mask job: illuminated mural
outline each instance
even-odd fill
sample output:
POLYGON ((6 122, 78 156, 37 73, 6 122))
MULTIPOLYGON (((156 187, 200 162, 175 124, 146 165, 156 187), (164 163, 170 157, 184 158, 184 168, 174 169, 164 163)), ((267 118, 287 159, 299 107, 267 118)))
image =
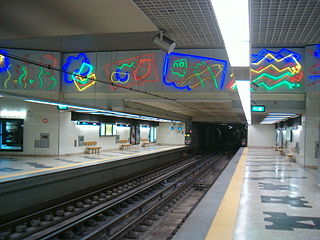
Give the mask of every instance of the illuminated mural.
POLYGON ((308 68, 308 74, 307 78, 308 84, 307 82, 307 87, 310 87, 320 83, 320 45, 315 45, 313 49, 308 49, 307 52, 312 56, 311 58, 312 60, 311 67, 308 68))
POLYGON ((228 85, 227 83, 226 89, 235 90, 236 90, 236 86, 235 77, 234 73, 231 73, 230 75, 230 79, 228 85))
POLYGON ((69 56, 66 61, 66 62, 63 66, 63 78, 66 83, 74 83, 76 87, 79 91, 83 91, 94 85, 96 81, 96 75, 94 72, 94 66, 90 64, 90 60, 89 59, 85 53, 81 53, 76 56, 69 56))
POLYGON ((111 87, 113 90, 121 86, 128 88, 134 85, 143 85, 148 82, 158 82, 159 80, 156 67, 155 60, 155 54, 145 54, 143 55, 118 61, 111 64, 106 64, 105 69, 106 76, 110 81, 112 83, 111 87))
MULTIPOLYGON (((57 78, 55 77, 52 69, 48 69, 44 67, 35 65, 33 64, 20 62, 10 63, 9 59, 10 58, 6 57, 7 52, 3 50, 0 50, 0 54, 2 53, 0 60, 0 73, 6 74, 2 85, 4 89, 35 89, 52 90, 57 86, 58 82, 57 78)), ((53 55, 49 54, 39 55, 37 62, 43 65, 54 67, 58 67, 58 61, 53 55)), ((31 54, 26 54, 22 57, 29 60, 31 54)))
POLYGON ((263 49, 257 54, 252 54, 251 70, 251 74, 252 80, 255 84, 267 90, 272 90, 276 89, 280 87, 284 87, 291 90, 301 87, 301 82, 303 75, 302 71, 302 67, 300 63, 301 59, 301 55, 295 52, 291 51, 287 49, 282 49, 278 52, 265 49, 263 49))
POLYGON ((1 50, 0 48, 0 73, 3 72, 8 71, 8 70, 10 66, 10 61, 8 57, 5 56, 7 56, 7 52, 5 50, 1 50))
POLYGON ((227 69, 227 61, 218 59, 185 54, 177 53, 166 54, 164 64, 163 83, 169 86, 173 87, 177 89, 185 89, 190 91, 196 88, 203 88, 224 89, 226 75, 227 69))

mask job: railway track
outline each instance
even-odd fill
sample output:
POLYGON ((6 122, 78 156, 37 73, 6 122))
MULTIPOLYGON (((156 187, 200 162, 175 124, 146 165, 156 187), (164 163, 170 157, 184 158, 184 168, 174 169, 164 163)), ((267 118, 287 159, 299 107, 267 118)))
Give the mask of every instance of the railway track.
POLYGON ((176 196, 188 191, 197 177, 206 171, 210 165, 223 158, 230 153, 218 153, 218 154, 201 157, 195 157, 161 169, 137 177, 93 192, 66 202, 62 203, 15 220, 0 226, 0 239, 99 239, 107 239, 136 238, 139 232, 144 231, 146 227, 152 225, 153 221, 157 219, 159 215, 163 215, 166 210, 168 205, 172 204, 172 200, 176 196))

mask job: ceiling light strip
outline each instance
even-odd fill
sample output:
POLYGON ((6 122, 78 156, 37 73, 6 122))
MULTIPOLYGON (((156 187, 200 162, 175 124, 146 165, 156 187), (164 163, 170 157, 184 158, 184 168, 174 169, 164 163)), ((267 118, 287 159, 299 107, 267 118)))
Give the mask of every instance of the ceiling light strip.
POLYGON ((249 20, 249 4, 248 0, 211 0, 215 15, 217 19, 219 26, 225 45, 226 50, 229 58, 230 64, 233 67, 250 67, 250 43, 249 20))
POLYGON ((248 80, 236 80, 237 88, 240 98, 242 107, 245 114, 246 119, 248 124, 251 124, 251 105, 250 86, 250 81, 248 80))
POLYGON ((165 119, 151 117, 147 116, 143 116, 119 112, 109 111, 101 109, 91 108, 74 105, 65 104, 53 102, 37 100, 29 99, 25 99, 24 101, 33 103, 37 103, 49 105, 58 106, 63 106, 71 108, 77 109, 76 112, 82 112, 92 114, 100 114, 117 117, 121 117, 134 119, 145 120, 155 121, 162 122, 166 122, 181 123, 181 121, 165 119))

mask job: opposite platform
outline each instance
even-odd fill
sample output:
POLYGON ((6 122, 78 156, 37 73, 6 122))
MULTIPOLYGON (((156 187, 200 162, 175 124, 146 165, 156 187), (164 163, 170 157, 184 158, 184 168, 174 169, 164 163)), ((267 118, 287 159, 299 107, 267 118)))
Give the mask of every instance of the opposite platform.
POLYGON ((2 176, 2 180, 0 183, 0 223, 10 219, 14 216, 19 216, 28 214, 31 210, 35 212, 35 208, 44 208, 48 206, 80 196, 90 191, 121 181, 138 176, 147 172, 181 160, 186 154, 189 148, 186 146, 156 146, 152 147, 139 149, 132 148, 131 150, 106 152, 92 155, 84 155, 59 158, 55 159, 51 158, 33 158, 29 160, 25 159, 11 161, 16 165, 25 166, 32 161, 32 167, 36 167, 40 165, 40 169, 31 170, 27 168, 23 171, 2 176), (44 165, 49 167, 41 167, 44 165), (54 163, 58 165, 53 166, 54 163))
POLYGON ((182 146, 152 145, 148 147, 137 147, 126 150, 118 150, 104 151, 99 154, 81 154, 68 156, 54 157, 37 157, 15 156, 0 156, 0 183, 3 182, 51 173, 70 169, 83 167, 105 163, 139 156, 147 155, 155 153, 182 148, 182 146))

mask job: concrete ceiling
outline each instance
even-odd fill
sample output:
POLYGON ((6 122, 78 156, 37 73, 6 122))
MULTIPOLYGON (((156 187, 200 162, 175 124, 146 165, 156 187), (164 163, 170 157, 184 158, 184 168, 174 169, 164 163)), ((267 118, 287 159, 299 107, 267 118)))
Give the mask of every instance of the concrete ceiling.
POLYGON ((192 121, 207 122, 239 122, 240 120, 237 115, 237 111, 241 115, 241 109, 234 109, 231 100, 180 100, 177 102, 151 100, 147 101, 134 101, 145 105, 171 112, 177 113, 189 117, 192 121))
POLYGON ((69 1, 59 0, 52 1, 36 0, 25 1, 23 0, 11 0, 1 2, 1 10, 0 19, 1 23, 0 34, 0 39, 3 40, 48 37, 55 37, 96 34, 106 34, 143 32, 158 31, 157 27, 142 13, 138 7, 129 0, 89 0, 67 0, 69 1))
MULTIPOLYGON (((3 1, 0 10, 0 47, 13 48, 46 50, 68 52, 149 49, 158 49, 152 42, 152 38, 160 29, 164 29, 167 36, 177 43, 177 48, 223 48, 223 42, 218 25, 209 0, 178 1, 174 0, 70 0, 66 1, 60 0, 53 1, 33 0, 29 1, 19 0, 3 1)), ((251 0, 251 37, 252 47, 275 47, 286 46, 297 47, 319 43, 320 35, 320 0, 251 0)), ((140 99, 140 95, 131 94, 129 100, 127 93, 124 97, 120 94, 118 98, 126 99, 123 110, 132 111, 143 108, 148 108, 161 115, 161 111, 171 113, 198 121, 229 122, 238 122, 244 120, 237 93, 191 94, 182 93, 171 97, 179 102, 140 99), (139 107, 133 104, 141 104, 139 107)), ((280 112, 289 109, 301 114, 304 110, 304 94, 297 94, 298 100, 291 94, 277 95, 271 94, 254 94, 252 99, 259 103, 264 102, 276 111, 280 112)), ((257 123, 264 115, 256 113, 253 117, 257 123)))

